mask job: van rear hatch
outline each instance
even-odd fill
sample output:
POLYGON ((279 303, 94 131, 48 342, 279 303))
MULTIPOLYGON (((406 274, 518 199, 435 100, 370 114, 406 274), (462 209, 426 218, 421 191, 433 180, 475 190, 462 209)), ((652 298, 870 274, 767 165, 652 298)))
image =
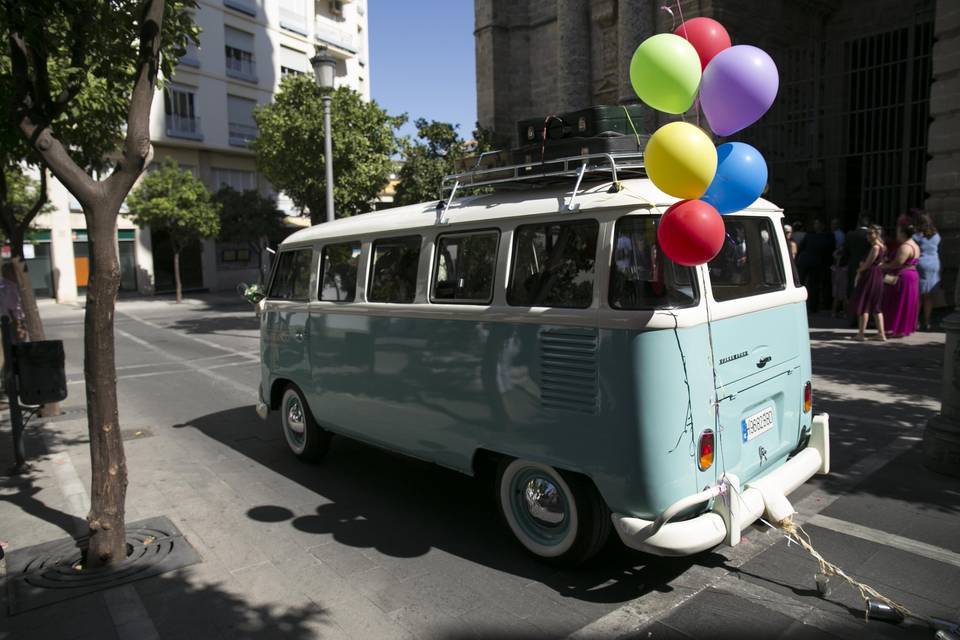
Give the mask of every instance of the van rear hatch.
POLYGON ((716 369, 716 392, 719 399, 719 450, 715 460, 720 472, 736 473, 742 481, 748 480, 785 458, 799 442, 804 381, 802 377, 803 351, 808 344, 805 304, 780 298, 782 294, 759 297, 766 293, 785 292, 786 283, 777 234, 782 233, 769 219, 743 216, 723 216, 728 237, 724 249, 709 265, 709 274, 714 298, 719 301, 713 315, 729 316, 711 323, 716 369), (725 310, 739 311, 745 307, 761 308, 731 316, 725 310), (768 309, 757 303, 765 298, 771 302, 768 309))

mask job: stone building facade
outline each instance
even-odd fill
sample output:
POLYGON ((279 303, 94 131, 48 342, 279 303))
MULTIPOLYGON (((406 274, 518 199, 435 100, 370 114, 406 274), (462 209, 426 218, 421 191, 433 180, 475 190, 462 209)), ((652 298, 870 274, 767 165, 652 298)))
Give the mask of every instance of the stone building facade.
MULTIPOLYGON (((775 106, 757 123, 730 139, 751 142, 766 156, 770 169, 769 198, 783 206, 789 219, 838 218, 850 228, 862 213, 890 227, 899 215, 913 208, 930 210, 941 229, 947 291, 952 293, 960 257, 960 113, 960 35, 960 4, 949 0, 769 0, 761 4, 748 0, 686 0, 670 3, 641 0, 475 0, 478 119, 505 147, 515 143, 515 121, 601 104, 638 103, 627 73, 634 49, 649 35, 671 31, 684 17, 709 16, 725 24, 734 44, 753 44, 769 52, 779 66, 781 85, 775 106), (671 3, 672 13, 661 9, 671 3)), ((647 132, 676 117, 649 111, 643 124, 647 132)), ((682 117, 695 123, 703 118, 695 109, 682 117)))

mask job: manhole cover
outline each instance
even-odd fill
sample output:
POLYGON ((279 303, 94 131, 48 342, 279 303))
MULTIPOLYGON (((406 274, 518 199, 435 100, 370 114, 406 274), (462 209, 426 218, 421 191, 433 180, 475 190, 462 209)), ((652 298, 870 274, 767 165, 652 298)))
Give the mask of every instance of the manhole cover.
POLYGON ((76 568, 80 562, 87 538, 74 539, 67 538, 13 551, 7 555, 7 575, 8 613, 12 615, 111 587, 158 575, 199 562, 201 558, 173 523, 167 518, 162 516, 127 524, 128 557, 117 566, 102 569, 81 571, 76 568))

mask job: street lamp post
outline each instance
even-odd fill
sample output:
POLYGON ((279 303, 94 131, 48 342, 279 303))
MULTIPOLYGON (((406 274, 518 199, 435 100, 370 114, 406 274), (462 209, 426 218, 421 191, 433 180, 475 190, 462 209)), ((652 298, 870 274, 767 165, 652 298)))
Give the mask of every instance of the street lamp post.
POLYGON ((324 91, 322 98, 324 110, 324 142, 326 185, 326 221, 331 222, 335 219, 334 212, 333 183, 333 163, 331 129, 331 103, 332 99, 331 92, 333 90, 336 66, 336 58, 330 55, 325 47, 320 47, 311 59, 317 85, 324 91))

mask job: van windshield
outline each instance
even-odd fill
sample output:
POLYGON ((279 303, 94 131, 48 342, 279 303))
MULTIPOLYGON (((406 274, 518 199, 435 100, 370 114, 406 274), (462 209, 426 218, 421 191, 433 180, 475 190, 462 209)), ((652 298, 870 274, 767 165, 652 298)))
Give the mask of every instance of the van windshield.
POLYGON ((679 266, 667 258, 660 249, 657 240, 657 218, 649 215, 639 216, 622 217, 617 223, 613 247, 609 301, 612 308, 632 310, 689 307, 698 304, 698 295, 692 268, 679 266))

